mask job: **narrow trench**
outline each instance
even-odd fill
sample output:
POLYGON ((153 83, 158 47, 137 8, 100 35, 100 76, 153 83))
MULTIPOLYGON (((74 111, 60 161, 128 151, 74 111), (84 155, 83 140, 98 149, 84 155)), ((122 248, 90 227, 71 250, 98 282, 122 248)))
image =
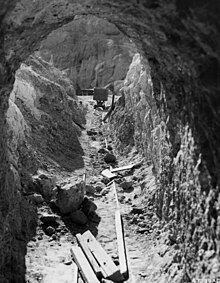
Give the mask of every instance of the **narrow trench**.
MULTIPOLYGON (((94 191, 86 194, 96 204, 97 208, 95 217, 89 218, 87 225, 81 225, 73 224, 69 218, 64 216, 61 217, 57 211, 45 204, 38 206, 38 218, 41 219, 42 215, 48 214, 52 214, 58 217, 57 225, 51 236, 45 235, 45 229, 39 219, 36 236, 27 244, 26 267, 26 282, 33 283, 37 282, 52 283, 58 282, 63 283, 72 281, 74 276, 72 262, 70 256, 70 249, 72 245, 76 245, 76 241, 75 234, 90 230, 112 258, 118 263, 118 255, 115 225, 115 211, 116 207, 114 191, 111 186, 103 189, 100 194, 95 191, 95 183, 101 179, 101 171, 108 166, 103 161, 103 156, 97 153, 99 149, 105 146, 105 140, 111 141, 107 124, 102 125, 102 117, 103 113, 100 109, 94 110, 92 96, 83 96, 79 98, 82 102, 82 107, 86 108, 86 118, 87 124, 80 137, 80 142, 84 152, 83 160, 84 158, 85 168, 70 173, 68 177, 62 177, 57 183, 73 183, 76 177, 82 178, 84 172, 86 172, 86 182, 94 185, 90 186, 94 191), (96 137, 87 135, 87 131, 92 129, 97 133, 96 137)), ((152 269, 159 275, 160 271, 154 266, 152 261, 159 260, 154 258, 155 255, 152 244, 152 229, 147 224, 147 220, 149 213, 142 204, 143 196, 137 182, 135 182, 131 191, 126 192, 117 186, 121 212, 124 224, 124 231, 129 270, 129 278, 126 282, 151 282, 149 276, 153 276, 152 272, 148 273, 148 270, 152 269), (140 215, 132 215, 130 212, 135 204, 141 211, 140 215)), ((135 157, 121 158, 117 155, 118 165, 125 165, 133 160, 135 157)), ((128 173, 129 177, 141 175, 141 167, 133 172, 128 173)), ((136 156, 136 162, 141 160, 136 156)))

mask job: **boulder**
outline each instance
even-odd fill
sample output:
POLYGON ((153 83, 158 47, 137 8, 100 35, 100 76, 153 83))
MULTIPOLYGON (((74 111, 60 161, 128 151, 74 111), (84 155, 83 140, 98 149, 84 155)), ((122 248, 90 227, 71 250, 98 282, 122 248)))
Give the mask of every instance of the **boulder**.
POLYGON ((33 183, 35 187, 35 190, 39 192, 45 199, 45 200, 49 200, 48 201, 56 195, 56 181, 57 181, 55 177, 51 177, 44 174, 39 174, 41 175, 36 175, 32 177, 33 179, 33 183))
POLYGON ((55 229, 53 227, 49 226, 45 229, 45 234, 49 236, 51 236, 55 233, 55 229))
POLYGON ((57 195, 56 200, 56 204, 59 209, 60 209, 61 213, 66 214, 70 213, 78 209, 82 203, 84 196, 84 185, 83 181, 81 181, 79 182, 74 184, 74 185, 70 183, 64 185, 62 188, 58 187, 57 195))
POLYGON ((143 214, 144 213, 144 209, 143 208, 139 208, 134 206, 131 210, 130 213, 133 214, 143 214))
POLYGON ((59 219, 59 218, 56 214, 52 214, 44 213, 40 216, 41 223, 42 222, 45 224, 54 223, 52 224, 57 224, 57 222, 59 219))
POLYGON ((92 129, 91 130, 87 130, 87 135, 89 136, 93 136, 98 134, 97 131, 96 131, 92 129))
POLYGON ((104 161, 107 163, 113 163, 117 160, 116 159, 115 155, 110 153, 106 153, 104 157, 104 161))
POLYGON ((85 187, 85 190, 86 194, 92 194, 90 195, 94 194, 95 190, 95 188, 91 185, 87 184, 85 187))
POLYGON ((132 182, 130 181, 124 181, 120 183, 120 188, 121 186, 124 190, 128 190, 132 188, 132 182))
POLYGON ((44 201, 43 197, 42 196, 42 195, 35 193, 31 195, 28 197, 34 204, 42 204, 44 201))
POLYGON ((87 217, 84 213, 84 212, 80 210, 77 210, 75 211, 70 214, 70 219, 71 217, 72 222, 80 225, 85 225, 88 221, 87 217))
POLYGON ((81 210, 88 216, 95 212, 96 208, 97 210, 97 205, 90 199, 86 197, 85 197, 83 201, 81 206, 81 210))

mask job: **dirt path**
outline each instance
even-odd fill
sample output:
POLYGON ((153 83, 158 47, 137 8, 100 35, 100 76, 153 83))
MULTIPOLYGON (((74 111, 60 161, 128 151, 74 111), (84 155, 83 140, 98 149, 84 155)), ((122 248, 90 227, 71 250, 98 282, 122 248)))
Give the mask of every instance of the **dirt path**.
MULTIPOLYGON (((29 243, 27 247, 26 264, 27 269, 26 276, 26 282, 33 283, 39 282, 46 283, 63 283, 72 282, 73 278, 73 268, 70 257, 70 246, 76 243, 75 234, 90 229, 105 249, 113 258, 117 260, 117 246, 115 226, 115 212, 116 206, 114 193, 111 187, 105 193, 94 198, 94 201, 97 206, 97 213, 100 218, 99 223, 95 222, 91 222, 86 226, 78 226, 71 223, 67 219, 59 217, 59 225, 54 236, 50 237, 45 234, 39 222, 37 229, 36 235, 29 243)), ((126 245, 129 267, 129 278, 128 283, 141 282, 157 282, 157 279, 161 278, 161 272, 170 256, 167 249, 161 257, 153 246, 158 235, 152 228, 153 223, 152 219, 152 213, 145 208, 144 196, 140 180, 144 180, 144 184, 150 187, 155 185, 150 169, 143 170, 143 167, 135 170, 128 178, 133 178, 134 184, 132 191, 125 191, 118 186, 118 193, 121 211, 123 217, 126 245), (131 213, 132 205, 143 209, 140 214, 131 213)), ((69 179, 78 176, 82 177, 85 171, 87 175, 87 182, 90 183, 101 180, 100 171, 108 167, 97 153, 98 149, 104 145, 105 138, 108 138, 108 130, 106 124, 102 126, 101 120, 103 112, 93 109, 93 103, 89 97, 82 97, 83 106, 87 108, 87 112, 86 116, 87 120, 86 130, 83 131, 80 137, 80 142, 84 152, 84 168, 75 171, 68 176, 69 179), (89 137, 85 131, 92 128, 99 132, 96 138, 89 137)), ((126 160, 121 160, 118 156, 119 164, 123 165, 132 161, 140 161, 140 158, 131 154, 126 160)), ((43 212, 54 213, 48 205, 45 204, 37 208, 40 216, 43 212)), ((64 181, 67 177, 62 177, 59 181, 64 181)))

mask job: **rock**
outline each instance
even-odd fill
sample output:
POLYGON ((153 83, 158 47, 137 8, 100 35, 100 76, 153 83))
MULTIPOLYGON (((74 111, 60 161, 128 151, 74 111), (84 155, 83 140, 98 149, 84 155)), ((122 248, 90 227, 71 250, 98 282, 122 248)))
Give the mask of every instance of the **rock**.
POLYGON ((109 188, 105 188, 101 191, 101 195, 104 196, 107 194, 108 194, 109 190, 109 188))
POLYGON ((108 145, 107 148, 108 150, 112 150, 114 148, 110 145, 108 145))
POLYGON ((104 176, 101 180, 101 182, 105 184, 106 186, 109 182, 109 179, 105 177, 104 176))
POLYGON ((48 226, 45 230, 45 234, 49 236, 51 236, 55 233, 55 229, 51 226, 48 226))
POLYGON ((28 197, 33 203, 38 204, 42 204, 44 201, 43 197, 42 196, 42 195, 35 193, 32 195, 31 195, 28 197))
POLYGON ((138 231, 137 232, 141 234, 145 234, 144 233, 149 231, 149 229, 147 228, 140 228, 136 230, 138 231))
POLYGON ((67 265, 71 265, 72 263, 72 259, 70 255, 66 257, 64 261, 64 264, 67 265))
POLYGON ((144 213, 144 209, 143 208, 139 208, 134 206, 131 210, 130 213, 131 214, 143 214, 144 213))
POLYGON ((93 201, 86 197, 85 197, 83 201, 81 206, 81 210, 85 213, 85 215, 89 216, 90 214, 94 213, 97 208, 97 206, 93 201))
POLYGON ((94 194, 95 190, 95 188, 91 185, 87 184, 85 187, 86 194, 94 194))
POLYGON ((84 225, 88 222, 87 216, 80 210, 77 210, 73 212, 70 215, 70 217, 72 221, 73 222, 77 224, 84 225))
POLYGON ((60 219, 59 218, 57 215, 53 214, 44 213, 40 216, 40 220, 45 224, 53 223, 54 224, 59 224, 56 222, 60 219))
POLYGON ((97 132, 96 131, 91 129, 92 130, 87 130, 87 135, 91 136, 96 135, 97 135, 97 132))
POLYGON ((128 189, 132 188, 132 182, 130 181, 124 181, 119 184, 124 190, 130 190, 128 189))
POLYGON ((96 183, 95 187, 95 191, 99 193, 100 192, 105 188, 105 185, 101 182, 97 182, 99 183, 96 183))
MULTIPOLYGON (((70 76, 73 82, 73 85, 79 85, 80 88, 88 88, 96 84, 105 86, 108 83, 124 79, 131 61, 131 57, 135 50, 134 44, 127 39, 118 29, 115 25, 111 24, 107 19, 102 19, 92 15, 78 17, 78 18, 55 30, 50 34, 41 42, 41 46, 39 50, 41 56, 48 61, 50 60, 50 55, 53 54, 54 64, 63 70, 65 69, 70 76), (62 45, 65 46, 65 52, 58 47, 62 45), (75 66, 71 63, 75 61, 75 66), (75 41, 71 41, 73 37, 75 41)), ((74 7, 72 14, 76 6, 72 6, 74 7)))
POLYGON ((104 161, 108 164, 109 163, 113 163, 117 160, 116 159, 115 155, 114 155, 110 153, 106 153, 104 157, 104 161))
POLYGON ((57 197, 56 202, 57 207, 60 209, 61 213, 67 214, 78 209, 82 203, 84 196, 84 184, 81 180, 79 183, 75 183, 74 185, 70 184, 67 184, 61 188, 58 189, 57 197))
POLYGON ((49 201, 51 198, 55 196, 56 192, 56 183, 57 179, 55 177, 51 177, 44 174, 39 174, 41 175, 36 175, 32 177, 34 186, 35 186, 36 191, 38 191, 45 199, 49 201))
POLYGON ((40 234, 37 239, 40 240, 44 239, 43 238, 42 234, 41 236, 40 234))
POLYGON ((103 147, 99 149, 98 152, 99 153, 104 154, 108 152, 104 147, 103 147))

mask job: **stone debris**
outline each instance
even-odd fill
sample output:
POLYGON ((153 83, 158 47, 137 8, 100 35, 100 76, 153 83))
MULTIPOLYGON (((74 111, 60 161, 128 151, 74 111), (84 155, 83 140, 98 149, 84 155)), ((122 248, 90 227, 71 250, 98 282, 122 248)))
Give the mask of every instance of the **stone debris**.
POLYGON ((116 158, 114 154, 110 153, 106 153, 104 157, 104 160, 107 164, 116 162, 116 158))
POLYGON ((45 234, 49 236, 51 236, 55 233, 55 229, 51 226, 48 226, 45 230, 45 234))
POLYGON ((84 184, 81 180, 80 182, 74 184, 74 185, 70 183, 63 186, 62 188, 58 187, 58 192, 56 198, 56 204, 59 209, 60 209, 61 213, 66 214, 71 213, 71 212, 76 210, 79 208, 83 201, 84 195, 84 184))
POLYGON ((42 195, 35 193, 27 197, 35 204, 42 204, 44 201, 43 197, 42 196, 42 195))
POLYGON ((121 188, 122 187, 124 190, 127 190, 131 189, 133 184, 132 183, 131 181, 124 181, 119 184, 121 188))
POLYGON ((83 225, 87 224, 88 220, 87 216, 85 215, 83 211, 79 210, 77 210, 75 211, 70 214, 70 218, 72 221, 72 222, 76 224, 83 225))
POLYGON ((81 208, 81 209, 85 214, 86 215, 88 216, 92 214, 96 211, 97 207, 97 205, 90 199, 86 197, 85 197, 82 203, 81 208))
POLYGON ((54 223, 52 224, 57 224, 57 222, 60 218, 55 214, 52 214, 44 213, 40 216, 40 220, 45 224, 54 223))

